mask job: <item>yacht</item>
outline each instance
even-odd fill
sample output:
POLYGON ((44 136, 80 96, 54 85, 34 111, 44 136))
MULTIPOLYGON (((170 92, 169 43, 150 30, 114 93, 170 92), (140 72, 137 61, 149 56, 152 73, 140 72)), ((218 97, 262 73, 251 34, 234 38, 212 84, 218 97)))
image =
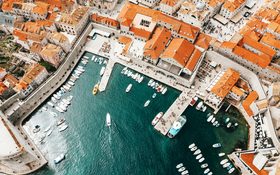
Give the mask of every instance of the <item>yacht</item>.
POLYGON ((231 168, 228 172, 230 175, 235 169, 235 168, 231 168))
POLYGON ((197 146, 195 146, 189 150, 193 151, 196 151, 197 150, 197 146))
POLYGON ((216 143, 211 146, 214 148, 218 148, 222 146, 221 143, 216 143))
POLYGON ((200 154, 196 156, 196 158, 197 160, 201 158, 202 156, 202 154, 200 154))
POLYGON ((177 170, 180 172, 186 171, 184 170, 187 168, 184 167, 182 167, 177 170))
POLYGON ((222 165, 223 165, 228 162, 228 159, 224 159, 219 163, 222 165))
POLYGON ((61 161, 65 159, 65 155, 64 154, 60 154, 57 158, 54 159, 54 163, 57 164, 61 162, 61 161))
POLYGON ((225 153, 219 153, 218 156, 221 157, 225 156, 225 153))
POLYGON ((164 88, 161 93, 162 93, 163 96, 167 91, 168 90, 167 87, 164 87, 164 88))
POLYGON ((193 97, 190 103, 190 106, 194 106, 198 99, 198 97, 194 97, 194 99, 193 97))
POLYGON ((170 130, 168 131, 167 136, 170 138, 172 138, 176 136, 185 124, 187 121, 186 116, 183 115, 179 117, 173 124, 170 130))
POLYGON ((68 125, 64 124, 59 127, 59 132, 62 132, 68 128, 68 125))
POLYGON ((213 115, 210 115, 207 120, 207 122, 209 122, 213 119, 213 115))
POLYGON ((109 113, 107 113, 106 116, 106 124, 109 128, 111 125, 111 117, 109 113))
POLYGON ((98 93, 99 87, 99 83, 97 83, 94 87, 92 91, 92 94, 95 95, 98 93))
POLYGON ((201 100, 196 107, 197 110, 200 110, 202 108, 203 104, 203 102, 201 100))
POLYGON ((183 163, 180 163, 176 165, 177 170, 178 169, 182 167, 183 165, 183 163))
POLYGON ((207 174, 210 170, 208 167, 206 170, 205 168, 204 174, 207 174))
POLYGON ((57 123, 57 126, 59 126, 65 122, 65 118, 60 119, 57 123))
POLYGON ((131 90, 132 86, 132 84, 129 84, 126 89, 126 93, 127 93, 131 90))
POLYGON ((152 98, 155 98, 157 95, 155 92, 152 96, 152 98))
POLYGON ((148 100, 144 103, 144 107, 146 107, 150 104, 150 100, 148 100))
POLYGON ((190 144, 188 148, 190 149, 194 147, 195 145, 195 143, 191 143, 193 144, 190 144))
POLYGON ((200 158, 198 162, 200 163, 204 161, 206 159, 203 157, 201 158, 200 158))
POLYGON ((186 170, 182 172, 181 175, 187 175, 189 173, 188 170, 186 170))
POLYGON ((201 151, 202 150, 198 149, 194 152, 194 155, 197 155, 201 153, 201 151))
POLYGON ((152 121, 152 124, 153 126, 156 125, 163 115, 163 112, 159 112, 152 121))
POLYGON ((209 164, 205 163, 201 165, 201 168, 207 168, 209 166, 207 165, 209 164))

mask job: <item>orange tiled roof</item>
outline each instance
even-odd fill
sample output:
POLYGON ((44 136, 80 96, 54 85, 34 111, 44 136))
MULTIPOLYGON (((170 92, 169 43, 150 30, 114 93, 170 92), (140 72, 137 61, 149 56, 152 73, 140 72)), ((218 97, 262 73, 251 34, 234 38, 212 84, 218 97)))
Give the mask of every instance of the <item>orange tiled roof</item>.
POLYGON ((233 93, 239 96, 240 96, 244 95, 244 91, 243 91, 239 88, 237 86, 233 86, 231 90, 233 93))
POLYGON ((260 31, 263 31, 267 28, 268 24, 263 22, 262 21, 258 19, 253 17, 250 21, 247 22, 246 26, 247 26, 251 29, 256 30, 256 29, 260 31))
POLYGON ((132 39, 126 36, 121 36, 118 38, 118 42, 119 42, 125 45, 124 50, 123 48, 123 53, 126 54, 127 53, 129 48, 132 41, 132 39))
POLYGON ((272 58, 276 53, 273 49, 263 44, 259 43, 259 42, 254 40, 247 36, 244 36, 242 42, 244 44, 248 45, 253 48, 254 48, 259 51, 271 57, 272 58))
POLYGON ((280 40, 277 39, 276 36, 272 35, 274 34, 269 33, 265 33, 262 38, 261 41, 262 42, 274 48, 276 48, 280 50, 280 40))
POLYGON ((233 49, 236 47, 237 43, 230 42, 228 41, 224 41, 221 45, 222 48, 226 48, 233 49))
POLYGON ((24 75, 20 81, 22 81, 29 85, 42 71, 46 70, 45 67, 44 67, 39 64, 34 64, 28 72, 24 75))
POLYGON ((210 42, 212 39, 210 36, 203 33, 200 33, 195 43, 195 45, 196 45, 202 48, 207 49, 208 49, 208 48, 210 44, 210 42))
POLYGON ((259 66, 263 68, 265 68, 269 65, 271 61, 271 57, 267 56, 269 55, 263 54, 259 55, 252 52, 239 46, 236 46, 233 51, 233 53, 234 53, 239 56, 259 66))
POLYGON ((37 2, 35 3, 36 5, 32 10, 33 13, 41 15, 47 14, 48 10, 50 5, 47 3, 41 2, 37 2))
POLYGON ((242 153, 241 152, 240 157, 243 161, 244 162, 245 162, 247 166, 251 168, 257 175, 267 175, 269 174, 266 170, 262 169, 263 170, 258 170, 258 168, 253 165, 254 155, 254 153, 242 153))
POLYGON ((264 19, 270 21, 271 21, 275 20, 279 13, 277 10, 266 8, 262 9, 261 9, 255 14, 255 18, 256 17, 260 19, 264 19))
POLYGON ((262 35, 259 33, 251 29, 247 29, 249 30, 243 30, 239 33, 242 35, 250 38, 256 41, 260 41, 258 40, 260 39, 262 35))
POLYGON ((174 38, 166 49, 161 56, 161 58, 172 58, 176 60, 177 62, 183 66, 185 66, 193 52, 195 48, 191 43, 184 39, 178 38, 174 38))
POLYGON ((8 74, 5 76, 5 81, 8 81, 10 85, 10 86, 14 87, 18 82, 18 79, 13 76, 14 75, 8 74))
POLYGON ((224 99, 236 83, 240 77, 240 73, 231 68, 228 68, 226 71, 214 86, 212 87, 211 92, 218 96, 219 97, 223 99, 223 97, 224 99))
POLYGON ((94 13, 93 15, 92 13, 91 20, 98 23, 100 23, 105 24, 109 26, 118 27, 119 27, 119 23, 118 21, 111 18, 101 16, 96 13, 94 13))
POLYGON ((161 2, 159 3, 165 4, 169 6, 174 7, 178 2, 178 0, 161 0, 161 2))
POLYGON ((195 49, 192 55, 188 61, 185 67, 187 69, 191 71, 192 73, 195 68, 202 54, 199 50, 195 48, 195 49))
POLYGON ((171 34, 170 30, 167 29, 163 27, 158 27, 155 31, 155 32, 150 40, 147 41, 144 47, 144 54, 145 56, 149 56, 152 59, 158 59, 158 58, 165 48, 166 45, 170 39, 171 38, 171 34))
POLYGON ((23 2, 23 0, 3 0, 3 2, 1 8, 3 12, 11 12, 13 9, 13 4, 16 2, 23 2))
POLYGON ((0 95, 2 95, 8 88, 3 82, 0 82, 0 95))
POLYGON ((254 101, 258 99, 258 97, 259 97, 257 92, 256 91, 252 91, 246 98, 243 102, 242 105, 246 112, 249 116, 253 116, 253 112, 250 107, 250 106, 254 101))
POLYGON ((225 1, 224 5, 223 6, 224 8, 232 12, 239 8, 245 1, 246 0, 233 0, 231 1, 225 1))

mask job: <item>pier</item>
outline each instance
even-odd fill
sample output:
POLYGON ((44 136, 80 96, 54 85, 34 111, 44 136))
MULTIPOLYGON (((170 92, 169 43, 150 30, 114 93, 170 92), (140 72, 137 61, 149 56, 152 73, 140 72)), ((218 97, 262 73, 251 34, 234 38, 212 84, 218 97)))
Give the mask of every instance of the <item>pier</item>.
POLYGON ((185 89, 180 95, 174 102, 166 112, 157 124, 156 124, 154 128, 162 134, 165 135, 167 134, 172 125, 179 117, 185 110, 189 105, 191 101, 192 97, 194 97, 195 94, 191 91, 189 89, 185 89))
POLYGON ((115 61, 111 59, 109 59, 109 60, 104 73, 101 80, 99 87, 99 90, 100 92, 105 91, 107 85, 112 72, 113 68, 115 64, 115 61))

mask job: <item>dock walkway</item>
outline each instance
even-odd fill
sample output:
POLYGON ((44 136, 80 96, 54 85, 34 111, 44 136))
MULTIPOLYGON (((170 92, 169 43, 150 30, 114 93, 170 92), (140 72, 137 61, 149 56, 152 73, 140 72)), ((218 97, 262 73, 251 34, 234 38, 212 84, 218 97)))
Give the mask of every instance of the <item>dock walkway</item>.
POLYGON ((194 97, 195 94, 189 89, 185 89, 180 95, 174 102, 166 112, 161 119, 155 126, 154 128, 162 134, 165 135, 167 134, 172 125, 185 110, 189 105, 191 101, 192 97, 194 97))
POLYGON ((114 66, 116 62, 112 59, 109 59, 105 71, 103 75, 99 86, 99 90, 100 92, 105 91, 107 85, 112 72, 114 66))

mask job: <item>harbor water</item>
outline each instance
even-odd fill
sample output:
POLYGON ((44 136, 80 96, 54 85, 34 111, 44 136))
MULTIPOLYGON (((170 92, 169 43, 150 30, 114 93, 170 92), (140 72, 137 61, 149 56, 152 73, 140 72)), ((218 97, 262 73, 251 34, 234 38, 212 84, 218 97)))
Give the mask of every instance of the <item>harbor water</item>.
MULTIPOLYGON (((217 128, 206 122, 206 116, 210 109, 205 113, 198 111, 193 107, 188 107, 184 113, 187 117, 187 122, 178 135, 173 140, 166 137, 155 131, 151 124, 152 120, 156 114, 162 111, 165 112, 175 99, 179 96, 180 92, 169 87, 167 93, 163 95, 159 93, 153 100, 152 95, 156 91, 147 85, 149 78, 146 76, 141 84, 130 78, 122 74, 123 65, 116 64, 113 71, 105 91, 94 96, 92 93, 93 86, 100 81, 99 71, 103 65, 91 61, 92 54, 86 53, 90 58, 84 72, 76 82, 71 91, 64 94, 64 97, 72 95, 73 99, 66 113, 60 113, 46 104, 48 100, 40 108, 35 111, 25 123, 24 127, 34 140, 37 145, 48 160, 50 164, 33 174, 40 175, 150 175, 174 175, 179 174, 175 166, 179 163, 183 163, 191 175, 198 175, 203 174, 203 170, 193 154, 188 148, 191 143, 195 143, 201 151, 205 159, 204 163, 208 163, 210 170, 216 175, 224 175, 228 172, 220 166, 220 161, 226 157, 218 157, 219 152, 231 153, 236 147, 241 148, 246 148, 248 137, 248 129, 244 120, 240 114, 234 108, 230 108, 229 113, 225 113, 223 108, 215 117, 222 123, 227 116, 239 124, 236 129, 230 130, 222 125, 217 128), (69 128, 63 132, 59 132, 56 126, 56 122, 63 117, 64 117, 69 128), (40 138, 44 136, 44 129, 50 126, 53 130, 52 134, 43 139, 42 143, 39 142, 40 138), (53 160, 62 153, 66 155, 65 159, 59 164, 54 164, 53 160), (111 128, 106 127, 106 113, 110 113, 112 122, 111 128), (31 132, 35 125, 40 125, 41 131, 35 134, 31 132), (131 91, 128 93, 124 92, 129 83, 133 84, 131 91), (222 148, 212 148, 212 145, 218 142, 222 144, 222 148), (143 106, 146 100, 151 100, 150 104, 145 109, 143 106), (56 112, 58 116, 51 115, 50 111, 56 112), (49 107, 44 111, 42 107, 49 107)), ((236 170, 234 174, 238 174, 236 170)))

